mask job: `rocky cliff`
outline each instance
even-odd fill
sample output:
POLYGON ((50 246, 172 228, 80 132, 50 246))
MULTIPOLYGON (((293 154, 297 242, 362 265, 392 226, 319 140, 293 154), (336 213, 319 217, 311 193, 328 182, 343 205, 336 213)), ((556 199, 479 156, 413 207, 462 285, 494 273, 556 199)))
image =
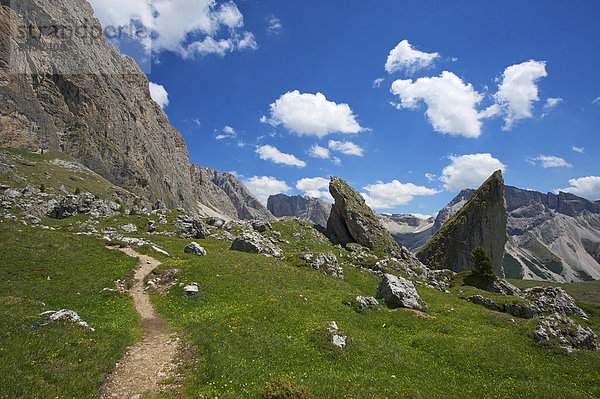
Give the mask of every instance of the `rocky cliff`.
POLYGON ((342 245, 355 242, 371 249, 380 250, 388 254, 395 255, 400 255, 400 248, 385 228, 380 224, 374 211, 366 205, 365 201, 361 194, 348 185, 345 181, 337 177, 332 177, 329 186, 329 190, 335 201, 330 214, 327 224, 327 229, 333 241, 342 245))
POLYGON ((112 182, 154 202, 159 200, 169 207, 182 206, 192 209, 196 204, 190 181, 190 167, 186 145, 178 131, 171 127, 165 112, 151 99, 148 80, 132 58, 121 56, 116 48, 107 46, 100 24, 93 16, 93 9, 85 0, 33 0, 14 2, 15 9, 10 8, 7 1, 3 0, 0 12, 1 37, 0 42, 0 146, 34 152, 43 150, 64 152, 112 182), (58 26, 58 34, 47 27, 58 26), (77 35, 72 29, 79 29, 77 35))
POLYGON ((192 164, 191 169, 191 177, 195 194, 202 199, 204 213, 210 214, 212 209, 217 217, 219 213, 226 218, 247 220, 251 219, 268 220, 272 219, 273 215, 251 194, 241 182, 230 173, 222 172, 216 170, 208 167, 204 167, 192 164))
POLYGON ((290 196, 283 194, 269 196, 267 203, 268 210, 276 217, 282 217, 289 216, 307 220, 319 225, 326 227, 328 218, 331 211, 332 205, 324 200, 307 196, 290 196))
POLYGON ((448 269, 458 272, 473 269, 469 254, 475 247, 480 246, 484 248, 491 259, 497 274, 504 276, 503 266, 504 248, 507 238, 506 230, 507 220, 507 207, 504 195, 504 182, 501 171, 497 171, 472 195, 463 207, 442 226, 417 254, 418 259, 431 268, 440 269, 448 269))

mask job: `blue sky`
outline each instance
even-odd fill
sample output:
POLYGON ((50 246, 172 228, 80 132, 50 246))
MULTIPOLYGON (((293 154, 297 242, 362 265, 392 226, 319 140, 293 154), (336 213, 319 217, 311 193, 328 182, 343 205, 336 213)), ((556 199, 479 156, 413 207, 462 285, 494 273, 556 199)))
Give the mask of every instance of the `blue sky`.
POLYGON ((235 173, 261 200, 271 193, 326 195, 326 181, 330 175, 340 176, 368 197, 368 202, 380 212, 435 214, 464 187, 475 187, 494 170, 503 168, 506 184, 546 192, 563 189, 594 200, 600 199, 599 141, 600 133, 600 4, 596 1, 452 1, 263 1, 224 2, 169 0, 92 0, 96 15, 105 26, 120 26, 132 19, 151 27, 154 40, 140 40, 139 51, 131 51, 131 40, 113 43, 145 65, 155 99, 162 104, 171 121, 185 139, 192 162, 235 173))

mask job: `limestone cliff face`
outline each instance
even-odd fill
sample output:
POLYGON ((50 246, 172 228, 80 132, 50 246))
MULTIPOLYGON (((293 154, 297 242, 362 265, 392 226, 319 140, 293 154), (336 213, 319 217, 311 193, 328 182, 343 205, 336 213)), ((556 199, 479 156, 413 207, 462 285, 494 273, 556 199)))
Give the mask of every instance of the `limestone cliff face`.
POLYGON ((292 216, 307 220, 319 225, 326 227, 328 218, 331 211, 332 205, 321 199, 307 196, 290 196, 283 194, 269 196, 267 203, 268 210, 276 217, 292 216))
POLYGON ((397 255, 400 251, 400 247, 393 239, 388 231, 380 224, 374 211, 366 205, 365 201, 361 194, 348 185, 345 181, 337 177, 332 177, 329 186, 329 190, 335 201, 330 214, 327 224, 327 229, 331 236, 334 242, 344 245, 355 242, 371 249, 381 250, 390 255, 397 255))
POLYGON ((495 272, 501 276, 504 276, 503 264, 504 248, 507 238, 506 230, 508 213, 506 201, 504 195, 504 182, 501 171, 497 171, 472 195, 463 207, 442 226, 417 254, 420 261, 431 268, 440 269, 448 269, 459 272, 474 268, 470 259, 470 253, 476 246, 483 246, 493 263, 495 272))
POLYGON ((233 219, 252 220, 250 219, 269 220, 273 219, 273 215, 251 194, 241 182, 230 173, 222 172, 216 170, 208 167, 204 167, 192 164, 191 169, 191 175, 194 191, 197 196, 202 199, 203 204, 212 208, 216 211, 229 218, 233 219))
POLYGON ((106 39, 90 5, 85 0, 37 0, 17 1, 18 9, 11 9, 7 0, 2 0, 0 11, 0 129, 0 146, 35 152, 40 150, 65 152, 106 179, 154 202, 160 200, 170 207, 180 206, 193 209, 196 203, 191 185, 189 160, 186 146, 179 132, 170 126, 166 113, 151 99, 148 80, 132 58, 121 56, 115 47, 105 45, 106 39), (86 35, 61 33, 62 37, 55 37, 45 28, 41 36, 24 34, 28 27, 47 27, 54 25, 67 28, 85 27, 86 35))

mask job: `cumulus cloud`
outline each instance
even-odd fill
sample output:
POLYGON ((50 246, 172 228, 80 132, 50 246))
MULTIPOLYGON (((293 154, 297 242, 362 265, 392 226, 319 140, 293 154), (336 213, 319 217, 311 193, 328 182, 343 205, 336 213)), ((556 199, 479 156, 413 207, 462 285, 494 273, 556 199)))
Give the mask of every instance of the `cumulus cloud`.
POLYGON ((270 106, 271 117, 267 121, 273 126, 283 125, 287 129, 299 135, 313 135, 321 138, 331 133, 338 132, 351 134, 358 133, 364 130, 356 120, 356 117, 348 104, 338 104, 327 100, 325 96, 321 93, 312 94, 308 93, 301 93, 297 90, 284 94, 270 106))
POLYGON ((594 104, 600 105, 600 96, 598 97, 591 102, 594 104))
POLYGON ((557 108, 557 106, 564 100, 561 98, 548 98, 545 103, 543 109, 543 113, 541 117, 542 118, 543 118, 550 114, 553 110, 557 108))
POLYGON ((496 115, 497 110, 492 107, 482 112, 477 112, 476 107, 482 100, 483 96, 475 90, 471 84, 466 84, 452 72, 445 71, 438 77, 428 77, 420 78, 415 81, 410 80, 397 80, 392 84, 391 92, 400 97, 400 104, 396 104, 396 108, 416 109, 422 99, 427 106, 426 114, 435 131, 455 136, 459 135, 470 138, 477 138, 481 133, 482 119, 496 115))
POLYGON ((277 35, 281 33, 283 29, 283 27, 279 18, 278 18, 273 15, 271 15, 266 18, 267 24, 267 33, 271 35, 277 35))
POLYGON ((427 53, 415 50, 407 40, 403 40, 389 53, 385 67, 385 69, 388 73, 392 73, 400 71, 404 71, 409 74, 428 67, 432 65, 435 59, 439 57, 439 53, 427 53))
POLYGON ((234 138, 238 137, 236 132, 233 128, 229 126, 225 126, 222 131, 221 133, 216 136, 216 140, 221 140, 229 138, 234 138))
POLYGON ((293 155, 284 153, 280 151, 275 147, 269 145, 265 145, 257 148, 255 152, 259 155, 261 159, 271 161, 278 164, 283 164, 292 166, 296 166, 302 168, 306 166, 306 162, 300 160, 293 155))
POLYGON ((572 167, 573 165, 567 162, 562 158, 554 156, 540 155, 538 157, 532 158, 527 158, 527 161, 532 164, 540 163, 543 168, 558 167, 572 167))
POLYGON ((145 27, 149 33, 134 38, 139 40, 148 52, 152 51, 156 53, 163 51, 169 51, 177 53, 186 58, 197 55, 216 54, 222 56, 235 50, 253 49, 257 47, 253 33, 242 30, 244 23, 243 16, 234 2, 230 1, 219 4, 213 0, 196 0, 192 2, 185 0, 90 0, 94 9, 94 13, 105 29, 110 26, 114 28, 130 26, 132 20, 145 27))
POLYGON ((340 141, 330 140, 328 144, 329 149, 335 151, 340 152, 346 155, 353 155, 362 157, 364 149, 354 143, 346 141, 340 141))
POLYGON ((296 188, 301 191, 306 195, 317 198, 321 198, 325 199, 329 201, 333 201, 333 198, 329 192, 329 180, 321 177, 314 178, 304 178, 298 181, 297 180, 296 188))
POLYGON ((592 200, 600 200, 600 176, 589 176, 576 179, 569 180, 570 187, 555 190, 558 192, 561 191, 570 193, 592 200))
POLYGON ((497 159, 492 157, 488 152, 482 154, 472 154, 460 156, 448 156, 452 163, 444 168, 440 180, 444 183, 444 187, 451 192, 455 192, 467 188, 477 188, 490 176, 497 170, 505 171, 507 166, 497 159))
POLYGON ((244 184, 248 189, 262 204, 266 205, 269 196, 288 192, 292 189, 285 182, 270 176, 254 176, 254 177, 244 180, 244 184))
POLYGON ((328 148, 322 147, 317 144, 314 144, 310 149, 308 154, 312 157, 318 158, 327 159, 330 157, 330 152, 328 148))
POLYGON ((149 82, 149 86, 150 92, 152 98, 160 107, 164 109, 169 104, 168 93, 164 87, 164 86, 151 82, 149 82))
POLYGON ((547 76, 546 67, 546 63, 542 61, 537 61, 531 60, 523 63, 510 66, 506 68, 502 76, 502 80, 498 87, 498 91, 495 95, 495 99, 502 108, 505 113, 505 123, 504 130, 509 130, 520 120, 532 117, 533 103, 539 100, 537 83, 540 78, 547 76))
POLYGON ((368 194, 362 194, 369 206, 375 209, 386 209, 393 208, 400 205, 405 205, 414 199, 415 196, 429 196, 437 194, 437 190, 428 188, 423 186, 418 186, 412 183, 403 184, 396 179, 389 183, 378 182, 362 188, 368 192, 368 194))
POLYGON ((572 151, 574 151, 580 153, 584 153, 584 147, 582 147, 572 146, 572 151))
POLYGON ((337 166, 341 166, 341 159, 337 157, 333 156, 335 157, 332 157, 332 162, 337 166))

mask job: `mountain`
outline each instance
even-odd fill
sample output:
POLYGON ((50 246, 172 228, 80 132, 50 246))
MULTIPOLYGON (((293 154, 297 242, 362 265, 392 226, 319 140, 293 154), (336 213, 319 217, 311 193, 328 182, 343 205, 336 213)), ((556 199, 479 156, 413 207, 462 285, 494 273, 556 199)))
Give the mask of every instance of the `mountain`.
POLYGON ((504 182, 501 171, 495 171, 468 200, 449 220, 445 222, 427 243, 416 254, 418 259, 430 268, 439 269, 448 269, 458 272, 472 269, 473 265, 470 256, 471 251, 479 246, 484 248, 492 262, 495 272, 501 276, 504 275, 503 267, 504 249, 507 239, 506 229, 507 221, 507 206, 504 195, 504 182))
POLYGON ((397 242, 411 251, 415 252, 423 246, 433 235, 432 230, 436 219, 432 217, 425 219, 413 215, 393 214, 386 214, 377 214, 379 221, 390 233, 397 242))
POLYGON ((216 170, 208 167, 204 167, 192 164, 191 173, 194 191, 199 198, 201 198, 204 205, 203 209, 205 213, 210 214, 211 210, 227 218, 247 220, 251 219, 270 220, 273 216, 247 189, 241 182, 230 173, 222 172, 216 170))
POLYGON ((0 15, 0 146, 30 152, 63 152, 112 183, 148 199, 151 203, 170 208, 182 207, 196 213, 247 219, 268 219, 272 215, 232 176, 190 164, 186 145, 179 131, 172 127, 164 111, 151 97, 148 79, 133 59, 122 56, 114 46, 108 46, 99 21, 93 17, 93 8, 85 0, 29 0, 25 2, 10 2, 2 0, 0 15), (44 27, 65 27, 57 37, 44 27), (78 27, 83 30, 75 35, 68 27, 78 27))
MULTIPOLYGON (((563 282, 573 282, 600 279, 600 201, 590 201, 572 194, 564 193, 555 194, 551 193, 546 194, 505 185, 505 194, 508 210, 507 232, 509 236, 505 249, 505 255, 503 265, 507 277, 563 282)), ((455 214, 460 207, 465 204, 476 190, 464 189, 436 216, 435 221, 428 220, 419 227, 403 222, 402 215, 392 215, 399 225, 391 228, 385 224, 396 241, 413 251, 420 249, 442 224, 455 214)))
POLYGON ((283 194, 276 195, 272 195, 268 198, 267 205, 268 210, 276 217, 283 217, 287 216, 296 217, 310 221, 313 223, 326 227, 328 218, 333 205, 321 199, 308 196, 290 196, 283 194))
POLYGON ((564 282, 574 282, 600 279, 600 204, 568 193, 548 194, 524 190, 513 187, 506 187, 506 196, 509 212, 507 231, 510 237, 506 247, 505 268, 509 277, 564 282))

